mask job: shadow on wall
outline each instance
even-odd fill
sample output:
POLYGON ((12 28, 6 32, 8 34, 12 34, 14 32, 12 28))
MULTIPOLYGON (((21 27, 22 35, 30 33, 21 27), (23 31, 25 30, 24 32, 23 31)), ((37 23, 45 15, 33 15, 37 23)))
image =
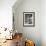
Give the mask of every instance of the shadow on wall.
MULTIPOLYGON (((24 0, 17 0, 16 2, 12 7, 12 9, 16 9, 24 0)), ((14 11, 13 10, 13 12, 14 12, 14 11)))

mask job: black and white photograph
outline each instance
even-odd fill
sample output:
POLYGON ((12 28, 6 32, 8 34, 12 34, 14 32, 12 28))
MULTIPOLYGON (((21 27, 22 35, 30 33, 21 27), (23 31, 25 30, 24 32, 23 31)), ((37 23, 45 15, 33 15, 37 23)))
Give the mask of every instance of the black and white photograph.
POLYGON ((24 12, 23 15, 23 26, 29 26, 30 27, 35 25, 35 12, 24 12))

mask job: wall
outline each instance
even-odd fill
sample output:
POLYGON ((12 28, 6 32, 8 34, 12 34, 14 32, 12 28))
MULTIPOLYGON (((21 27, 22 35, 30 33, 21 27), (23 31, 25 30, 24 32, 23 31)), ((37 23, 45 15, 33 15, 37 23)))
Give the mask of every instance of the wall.
POLYGON ((42 42, 42 46, 46 46, 46 0, 42 0, 41 3, 41 37, 42 39, 41 38, 42 42))
MULTIPOLYGON (((22 2, 18 4, 18 3, 16 3, 17 5, 18 6, 14 5, 13 10, 15 22, 14 21, 15 25, 15 30, 16 28, 18 32, 22 32, 23 34, 24 39, 27 39, 25 38, 29 39, 34 40, 34 41, 36 45, 37 46, 41 46, 41 1, 39 0, 22 0, 24 1, 20 1, 22 2), (35 12, 35 27, 23 27, 23 12, 35 12)), ((19 2, 19 0, 17 1, 19 2)))
POLYGON ((0 27, 6 27, 10 29, 12 28, 12 7, 16 1, 17 0, 0 0, 0 27))

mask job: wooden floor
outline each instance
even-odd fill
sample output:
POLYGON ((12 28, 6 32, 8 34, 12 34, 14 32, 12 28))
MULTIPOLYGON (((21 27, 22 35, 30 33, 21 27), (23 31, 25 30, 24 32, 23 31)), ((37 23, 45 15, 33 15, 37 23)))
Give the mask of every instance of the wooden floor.
POLYGON ((15 41, 15 39, 11 40, 5 40, 7 41, 1 44, 3 45, 0 45, 1 46, 16 46, 15 41))

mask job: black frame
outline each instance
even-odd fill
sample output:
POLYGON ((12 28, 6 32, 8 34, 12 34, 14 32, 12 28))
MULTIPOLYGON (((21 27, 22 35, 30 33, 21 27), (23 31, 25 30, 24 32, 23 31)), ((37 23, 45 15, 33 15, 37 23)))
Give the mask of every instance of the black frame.
POLYGON ((35 12, 23 12, 23 26, 26 27, 34 27, 35 25, 35 12), (29 22, 29 20, 30 20, 30 21, 29 22))

